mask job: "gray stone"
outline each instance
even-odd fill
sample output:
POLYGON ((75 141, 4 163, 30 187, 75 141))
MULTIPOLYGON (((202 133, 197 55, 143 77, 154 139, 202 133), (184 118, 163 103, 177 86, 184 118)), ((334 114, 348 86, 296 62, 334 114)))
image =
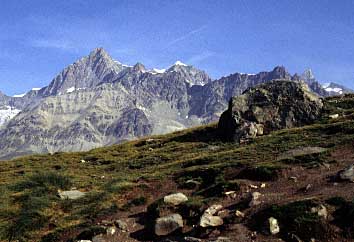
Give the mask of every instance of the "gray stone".
POLYGON ((184 237, 184 240, 187 242, 202 242, 202 240, 197 238, 191 237, 184 237))
POLYGON ((63 191, 60 190, 59 189, 58 194, 61 199, 65 199, 74 200, 79 199, 85 196, 85 194, 87 193, 76 190, 64 191, 63 191))
POLYGON ((183 227, 183 219, 181 215, 177 214, 173 214, 163 217, 157 219, 155 225, 155 234, 159 236, 162 236, 167 235, 183 227))
POLYGON ((261 201, 260 199, 262 195, 261 193, 257 192, 253 192, 251 195, 251 200, 249 204, 250 207, 259 205, 260 203, 261 205, 261 201))
POLYGON ((201 217, 199 226, 200 225, 202 227, 215 227, 219 226, 223 224, 223 219, 219 216, 215 216, 215 214, 222 210, 223 206, 221 205, 216 204, 211 206, 206 210, 205 211, 201 217))
POLYGON ((128 224, 125 222, 121 220, 116 220, 114 223, 117 228, 124 232, 127 232, 128 230, 128 224))
POLYGON ((188 201, 188 197, 182 193, 176 193, 174 194, 168 195, 164 197, 164 203, 176 206, 187 201, 188 201))
POLYGON ((272 217, 271 216, 268 220, 269 224, 269 229, 271 234, 274 235, 279 233, 280 231, 280 230, 277 219, 276 219, 272 217))
POLYGON ((226 237, 219 237, 215 240, 210 240, 207 242, 232 242, 232 241, 230 238, 226 237))
POLYGON ((347 167, 343 170, 339 172, 339 175, 340 179, 344 180, 348 180, 352 182, 354 182, 354 164, 351 165, 347 167))
POLYGON ((326 207, 322 204, 319 205, 319 206, 311 208, 311 212, 314 213, 315 213, 320 217, 325 218, 323 219, 327 219, 328 215, 328 211, 326 207))
POLYGON ((219 204, 215 204, 209 207, 209 208, 205 210, 204 214, 214 215, 215 214, 221 210, 222 210, 223 206, 219 204))
POLYGON ((108 227, 106 231, 108 235, 113 235, 117 232, 117 228, 115 226, 112 226, 108 227))
POLYGON ((215 227, 223 225, 223 219, 221 217, 217 216, 215 216, 207 214, 203 214, 200 221, 200 226, 205 228, 206 227, 215 227))
POLYGON ((92 238, 92 242, 109 242, 108 238, 107 240, 103 235, 98 235, 92 238))

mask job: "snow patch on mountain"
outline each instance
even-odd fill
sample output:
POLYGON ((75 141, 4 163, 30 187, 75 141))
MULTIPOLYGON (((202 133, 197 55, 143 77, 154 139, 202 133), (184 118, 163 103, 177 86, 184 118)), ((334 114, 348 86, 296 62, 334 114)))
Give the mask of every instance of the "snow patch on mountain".
POLYGON ((340 88, 334 88, 328 87, 324 89, 328 92, 333 92, 341 94, 343 94, 343 90, 340 88))
POLYGON ((174 65, 185 66, 189 66, 185 64, 178 60, 179 61, 176 61, 174 65))
POLYGON ((327 88, 332 84, 330 83, 325 83, 321 86, 325 89, 327 88))
POLYGON ((75 91, 77 89, 75 87, 71 87, 67 89, 66 92, 67 93, 71 93, 75 91))
POLYGON ((21 98, 25 96, 27 93, 22 93, 24 94, 17 94, 12 97, 18 98, 21 98))
POLYGON ((18 113, 22 111, 20 110, 10 106, 5 106, 0 108, 0 127, 4 124, 9 121, 18 114, 18 113))
POLYGON ((162 74, 166 72, 166 69, 160 69, 154 68, 149 72, 152 74, 162 74))

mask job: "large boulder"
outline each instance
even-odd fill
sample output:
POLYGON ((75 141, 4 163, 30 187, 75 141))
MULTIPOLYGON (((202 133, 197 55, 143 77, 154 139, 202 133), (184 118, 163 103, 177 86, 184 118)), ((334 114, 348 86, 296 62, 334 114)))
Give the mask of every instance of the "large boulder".
POLYGON ((285 80, 276 80, 247 90, 240 96, 233 97, 230 101, 228 110, 221 115, 219 123, 219 129, 222 136, 225 140, 241 142, 241 141, 256 137, 258 135, 266 134, 272 131, 287 128, 297 127, 313 123, 321 114, 323 106, 322 100, 318 96, 311 92, 305 83, 285 80))

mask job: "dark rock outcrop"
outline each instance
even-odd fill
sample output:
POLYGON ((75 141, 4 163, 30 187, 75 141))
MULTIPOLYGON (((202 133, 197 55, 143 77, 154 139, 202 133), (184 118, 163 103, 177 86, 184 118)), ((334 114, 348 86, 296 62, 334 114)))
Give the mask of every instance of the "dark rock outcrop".
POLYGON ((321 114, 323 104, 320 98, 311 92, 304 83, 285 80, 276 80, 245 91, 242 95, 231 98, 228 110, 223 113, 219 122, 219 129, 221 134, 224 139, 240 142, 246 139, 255 137, 257 135, 267 134, 271 131, 286 128, 291 128, 313 123, 321 114))

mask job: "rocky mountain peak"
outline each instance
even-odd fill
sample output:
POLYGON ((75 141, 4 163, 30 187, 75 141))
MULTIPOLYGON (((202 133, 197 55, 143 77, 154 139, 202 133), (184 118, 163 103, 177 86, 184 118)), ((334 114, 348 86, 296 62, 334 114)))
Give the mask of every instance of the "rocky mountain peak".
POLYGON ((98 48, 96 48, 90 52, 89 56, 92 57, 106 58, 110 58, 109 54, 108 53, 104 48, 100 47, 98 48))
POLYGON ((290 81, 291 77, 291 76, 284 66, 276 66, 271 72, 272 79, 289 79, 290 81))
POLYGON ((306 69, 302 75, 303 80, 307 82, 314 81, 315 79, 315 77, 312 70, 310 69, 306 69))
POLYGON ((133 70, 137 72, 145 72, 146 70, 145 66, 142 64, 138 62, 139 63, 137 63, 133 66, 133 70))
POLYGON ((123 65, 118 62, 114 61, 112 57, 102 48, 96 48, 87 56, 80 59, 66 68, 54 78, 50 84, 45 88, 41 90, 40 95, 45 96, 59 95, 62 94, 69 93, 78 89, 82 89, 89 88, 96 86, 100 84, 112 81, 112 78, 124 69, 123 65))

